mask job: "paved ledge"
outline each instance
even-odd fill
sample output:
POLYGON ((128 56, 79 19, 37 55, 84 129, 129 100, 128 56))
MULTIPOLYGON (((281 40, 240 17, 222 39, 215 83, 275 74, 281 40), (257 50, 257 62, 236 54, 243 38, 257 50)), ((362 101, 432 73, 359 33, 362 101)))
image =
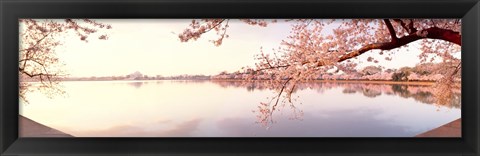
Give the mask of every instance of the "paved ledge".
POLYGON ((73 137, 72 135, 62 132, 39 123, 27 118, 20 115, 19 116, 19 137, 73 137))
POLYGON ((434 129, 431 130, 420 134, 414 137, 462 137, 461 132, 461 118, 451 122, 434 129))
MULTIPOLYGON (((19 114, 19 137, 75 137, 71 135, 49 127, 22 116, 19 114)), ((414 137, 461 137, 461 118, 451 122, 434 129, 428 131, 417 135, 414 137)))

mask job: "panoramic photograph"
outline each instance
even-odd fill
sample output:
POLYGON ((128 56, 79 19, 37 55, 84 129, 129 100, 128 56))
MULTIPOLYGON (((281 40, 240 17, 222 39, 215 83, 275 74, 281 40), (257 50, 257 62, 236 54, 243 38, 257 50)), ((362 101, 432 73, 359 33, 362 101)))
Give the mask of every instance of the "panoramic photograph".
POLYGON ((456 19, 19 19, 19 137, 285 137, 461 137, 461 73, 462 69, 461 52, 461 19, 456 19))

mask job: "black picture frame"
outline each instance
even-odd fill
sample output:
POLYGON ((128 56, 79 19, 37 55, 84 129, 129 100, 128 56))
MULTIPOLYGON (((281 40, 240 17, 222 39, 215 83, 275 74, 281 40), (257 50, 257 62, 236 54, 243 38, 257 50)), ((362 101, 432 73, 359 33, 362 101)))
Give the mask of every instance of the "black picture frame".
POLYGON ((456 155, 475 156, 480 154, 479 115, 479 90, 480 14, 480 4, 478 0, 331 0, 317 1, 301 0, 297 1, 291 0, 163 0, 156 1, 148 0, 44 0, 0 0, 1 43, 0 66, 1 71, 0 84, 0 155, 153 155, 313 155, 456 155), (462 18, 462 138, 18 138, 18 40, 19 18, 181 18, 462 18))

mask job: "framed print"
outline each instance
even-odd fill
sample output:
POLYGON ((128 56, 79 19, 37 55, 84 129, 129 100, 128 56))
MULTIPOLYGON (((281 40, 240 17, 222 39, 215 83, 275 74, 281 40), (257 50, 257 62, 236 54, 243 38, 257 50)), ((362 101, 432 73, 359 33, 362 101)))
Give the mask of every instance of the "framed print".
POLYGON ((461 137, 461 19, 222 19, 20 19, 19 94, 19 137, 230 137, 461 137), (343 49, 356 44, 361 47, 359 51, 351 50, 328 51, 339 46, 343 49), (394 42, 387 42, 391 36, 389 30, 405 35, 394 36, 394 42), (343 33, 360 34, 343 37, 343 33), (335 64, 324 63, 328 61, 339 61, 335 64), (373 40, 368 42, 356 43, 360 40, 373 40), (385 42, 377 45, 369 42, 385 42), (344 40, 349 43, 342 46, 344 40), (381 29, 388 26, 392 29, 381 29))
POLYGON ((0 2, 2 43, 1 62, 1 155, 88 155, 103 154, 126 155, 204 154, 229 155, 326 155, 479 155, 478 103, 479 4, 478 0, 452 1, 265 1, 115 1, 4 1, 0 2))

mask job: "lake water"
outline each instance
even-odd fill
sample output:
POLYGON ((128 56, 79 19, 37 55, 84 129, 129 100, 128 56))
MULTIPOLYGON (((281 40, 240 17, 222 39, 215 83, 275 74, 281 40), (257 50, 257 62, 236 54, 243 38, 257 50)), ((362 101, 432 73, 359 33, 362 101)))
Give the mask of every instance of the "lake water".
POLYGON ((446 105, 437 105, 430 86, 425 86, 349 83, 334 83, 316 82, 301 84, 293 95, 293 103, 280 103, 272 113, 261 113, 260 108, 266 108, 259 102, 267 102, 278 93, 268 89, 260 84, 254 83, 245 84, 238 81, 193 81, 154 80, 150 81, 79 81, 61 82, 67 94, 51 99, 40 93, 34 92, 27 94, 29 103, 20 103, 20 114, 35 121, 77 137, 411 137, 442 125, 461 117, 461 105, 459 99, 452 100, 453 102, 446 105))

